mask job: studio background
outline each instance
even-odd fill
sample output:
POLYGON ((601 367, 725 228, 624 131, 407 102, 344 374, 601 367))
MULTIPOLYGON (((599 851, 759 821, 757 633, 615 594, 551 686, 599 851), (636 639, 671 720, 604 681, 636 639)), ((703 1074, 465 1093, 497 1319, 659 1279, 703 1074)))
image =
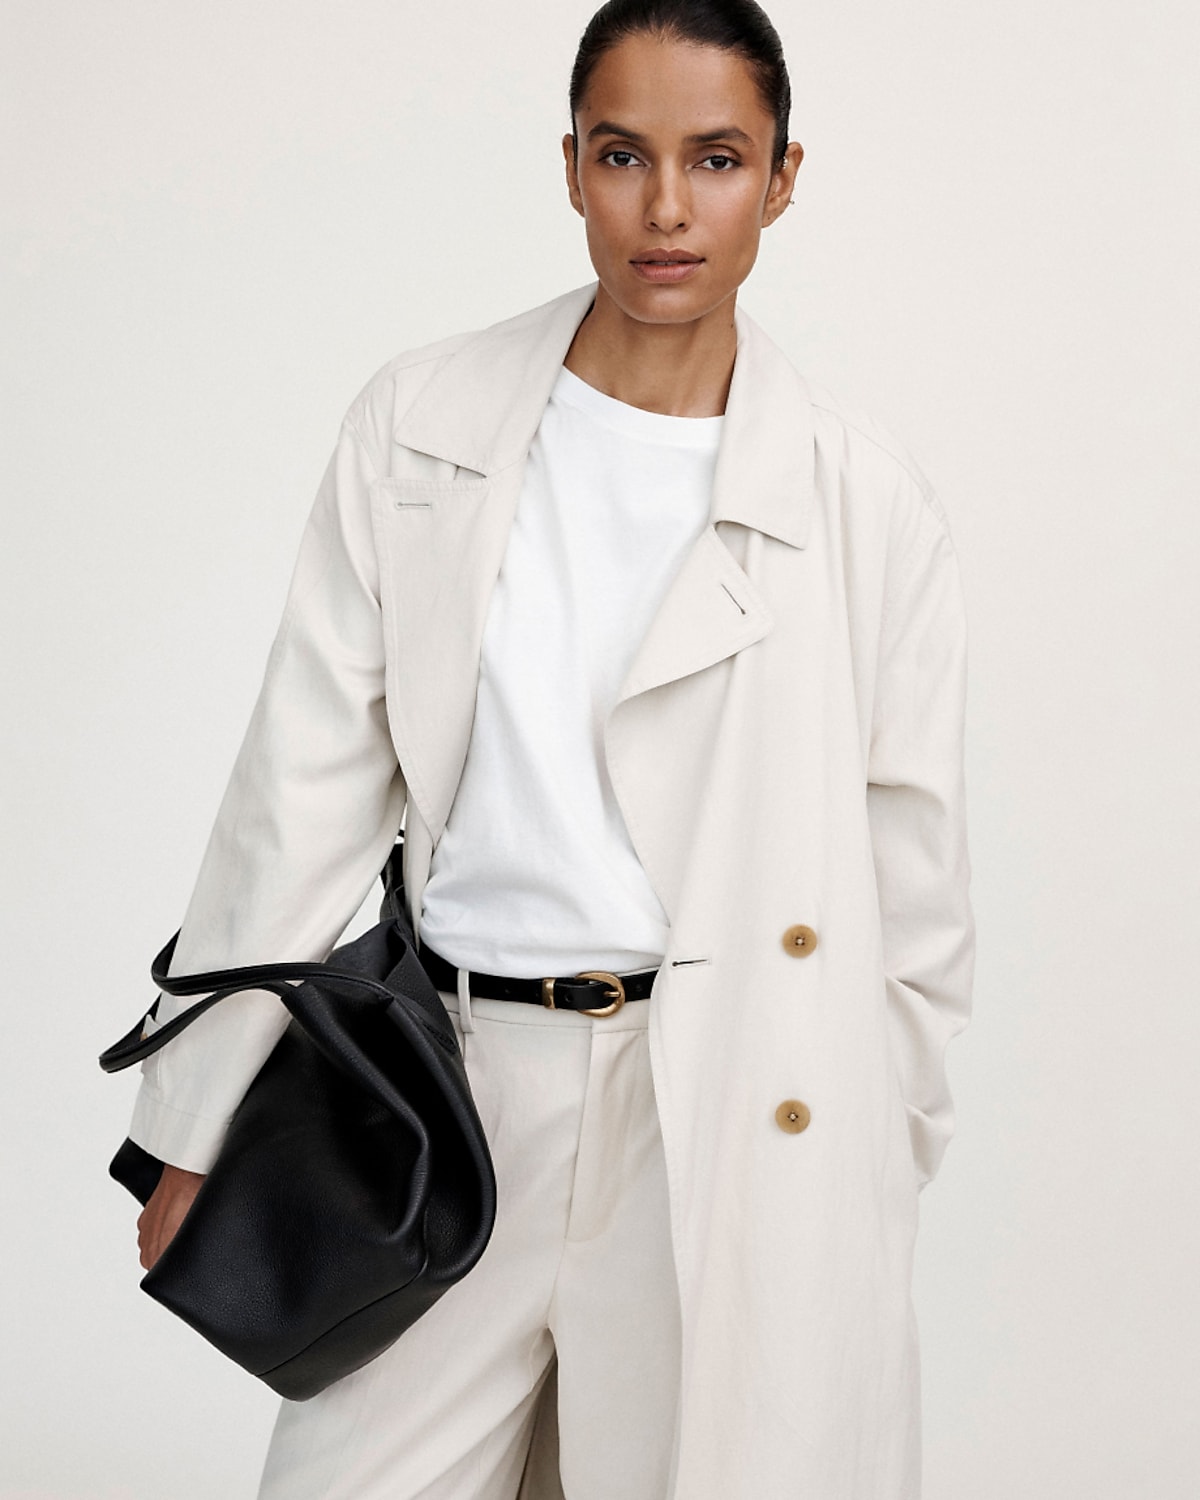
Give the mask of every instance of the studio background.
MULTIPOLYGON (((102 1076, 94 1059, 152 999, 148 962, 178 924, 260 682, 305 519, 345 408, 373 371, 400 350, 511 315, 592 278, 580 221, 567 204, 559 148, 569 67, 591 0, 442 5, 356 0, 213 0, 208 4, 8 0, 3 9, 4 510, 5 1004, 0 1008, 4 1169, 0 1495, 5 1500, 252 1500, 276 1399, 139 1292, 134 1203, 104 1172, 127 1127, 137 1075, 102 1076)), ((949 1054, 960 1125, 940 1177, 924 1195, 915 1292, 924 1360, 926 1500, 1193 1500, 1200 1482, 1200 1258, 1197 925, 1198 387, 1197 11, 1181 0, 816 5, 774 0, 794 82, 792 133, 807 149, 792 207, 769 232, 741 300, 806 374, 890 427, 914 453, 946 505, 964 573, 970 640, 967 767, 978 944, 975 1020, 949 1054)), ((375 890, 351 930, 375 919, 375 890)))

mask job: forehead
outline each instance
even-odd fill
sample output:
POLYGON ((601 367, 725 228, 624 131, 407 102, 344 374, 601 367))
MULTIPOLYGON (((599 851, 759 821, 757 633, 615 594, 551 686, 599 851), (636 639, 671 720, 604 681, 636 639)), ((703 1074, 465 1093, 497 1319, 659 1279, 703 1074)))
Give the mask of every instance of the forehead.
POLYGON ((770 139, 774 122, 763 102, 746 58, 725 49, 638 33, 623 40, 600 57, 576 115, 583 128, 593 119, 612 119, 642 134, 683 134, 736 124, 756 141, 770 139))

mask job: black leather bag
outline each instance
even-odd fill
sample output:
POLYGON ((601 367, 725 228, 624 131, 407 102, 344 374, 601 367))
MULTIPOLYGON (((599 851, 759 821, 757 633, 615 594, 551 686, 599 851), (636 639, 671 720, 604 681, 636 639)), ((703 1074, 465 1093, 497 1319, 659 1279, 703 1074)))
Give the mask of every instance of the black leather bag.
MULTIPOLYGON (((105 1072, 124 1069, 157 1051, 211 1006, 243 990, 268 989, 281 997, 293 1017, 233 1114, 219 1153, 174 1238, 141 1282, 141 1288, 283 1397, 303 1401, 380 1354, 476 1264, 490 1238, 497 1208, 494 1168, 451 1021, 436 989, 420 963, 402 899, 400 842, 382 873, 385 890, 379 925, 332 952, 325 963, 282 963, 167 977, 178 931, 155 958, 150 972, 158 988, 174 996, 209 995, 147 1037, 142 1032, 158 1006, 99 1058, 105 1072)), ((145 1204, 161 1175, 163 1164, 127 1138, 110 1164, 110 1174, 145 1204)))

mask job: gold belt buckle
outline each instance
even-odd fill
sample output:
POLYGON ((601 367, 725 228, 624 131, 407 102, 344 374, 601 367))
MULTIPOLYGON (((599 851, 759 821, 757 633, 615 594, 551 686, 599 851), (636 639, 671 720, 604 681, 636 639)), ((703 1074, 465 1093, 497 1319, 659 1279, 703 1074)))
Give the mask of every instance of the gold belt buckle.
MULTIPOLYGON (((625 1002, 624 986, 620 977, 608 971, 584 971, 572 976, 577 979, 592 979, 609 981, 615 988, 605 992, 615 997, 611 1004, 603 1008, 581 1009, 576 1013, 598 1017, 603 1017, 615 1013, 625 1002)), ((550 1008, 555 1008, 553 998, 554 978, 544 978, 542 982, 543 990, 543 1003, 550 1008)))

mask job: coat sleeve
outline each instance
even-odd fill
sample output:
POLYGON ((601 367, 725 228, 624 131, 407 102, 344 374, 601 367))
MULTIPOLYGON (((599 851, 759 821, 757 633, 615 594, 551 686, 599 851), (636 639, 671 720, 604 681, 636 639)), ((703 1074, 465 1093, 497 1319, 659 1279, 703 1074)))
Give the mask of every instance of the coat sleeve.
MULTIPOLYGON (((255 963, 324 960, 377 879, 400 826, 407 795, 387 724, 378 569, 370 521, 370 484, 377 475, 355 427, 346 422, 305 525, 280 624, 268 657, 261 688, 212 828, 169 971, 173 975, 255 963)), ((232 1112, 288 1021, 282 1001, 267 991, 247 991, 223 1001, 144 1063, 130 1131, 133 1140, 162 1161, 204 1173, 216 1155, 232 1112)), ((167 1021, 195 1001, 161 995, 157 1019, 167 1021)))
POLYGON ((966 617, 956 554, 941 507, 927 496, 918 496, 901 526, 900 559, 890 573, 882 619, 868 762, 867 804, 881 919, 889 1033, 920 1187, 935 1177, 954 1127, 954 1111, 943 1062, 947 1043, 966 1026, 971 1007, 975 946, 966 822, 964 747, 967 653, 966 617))

